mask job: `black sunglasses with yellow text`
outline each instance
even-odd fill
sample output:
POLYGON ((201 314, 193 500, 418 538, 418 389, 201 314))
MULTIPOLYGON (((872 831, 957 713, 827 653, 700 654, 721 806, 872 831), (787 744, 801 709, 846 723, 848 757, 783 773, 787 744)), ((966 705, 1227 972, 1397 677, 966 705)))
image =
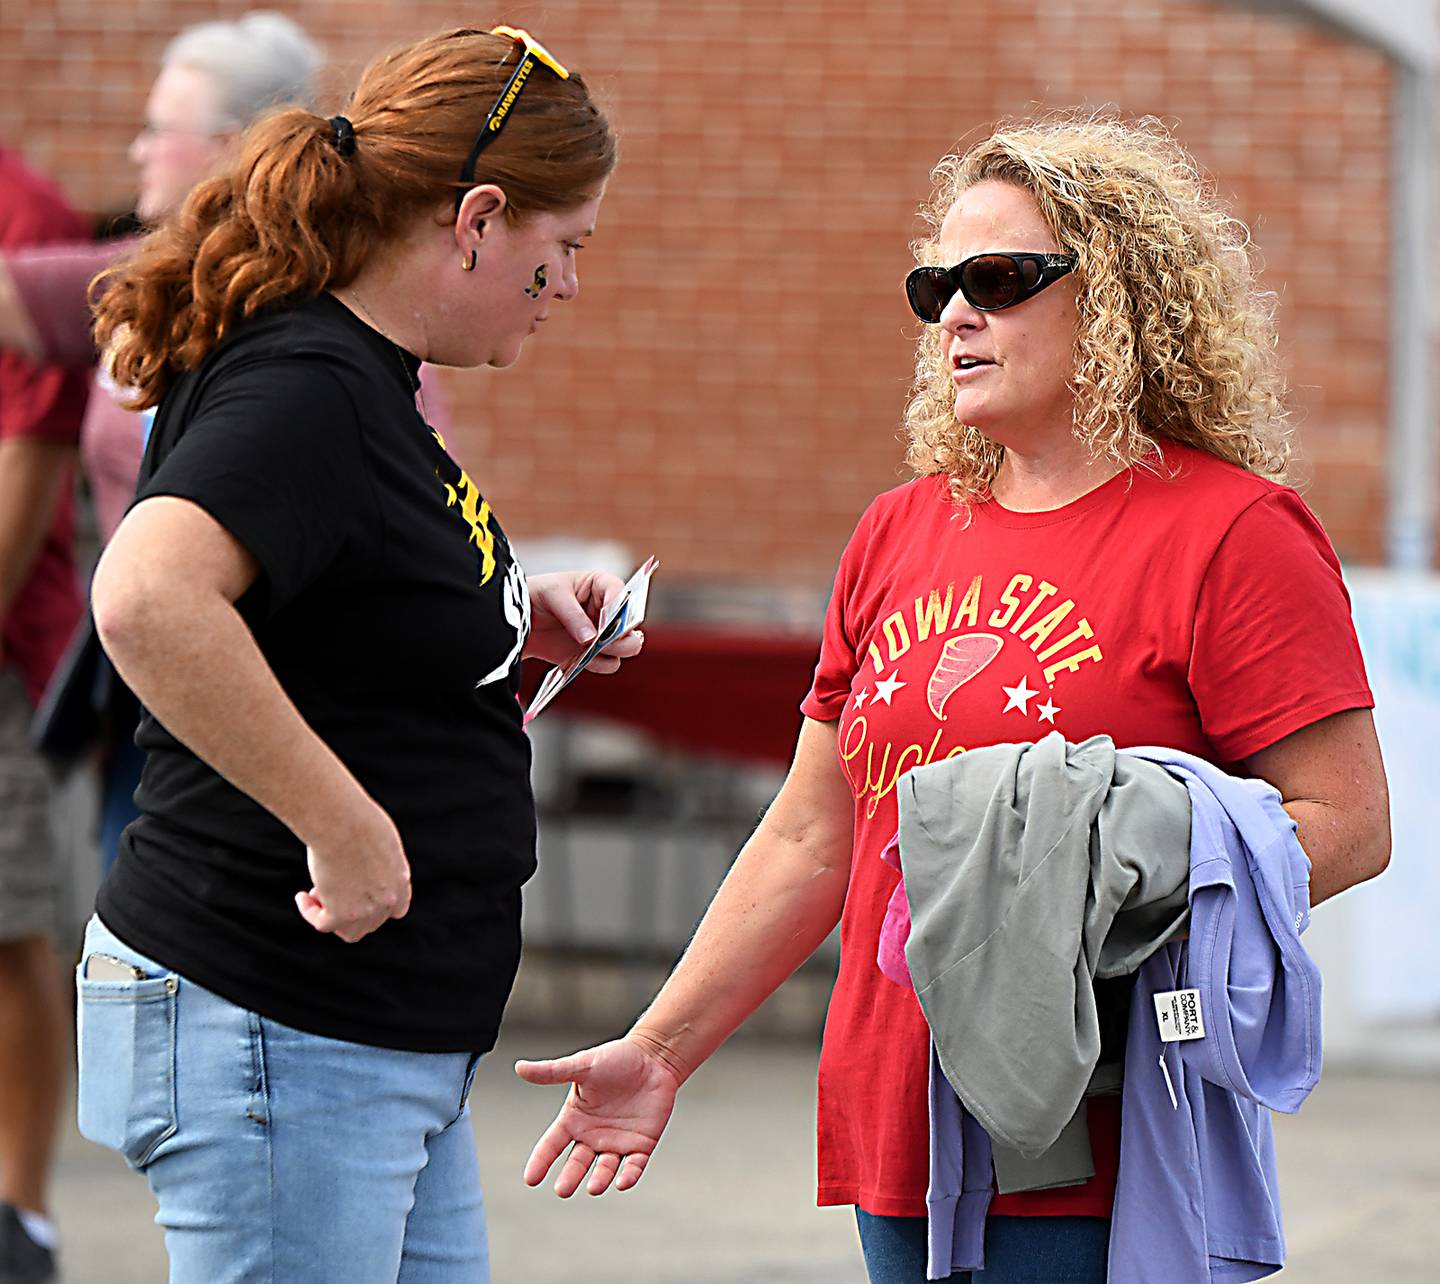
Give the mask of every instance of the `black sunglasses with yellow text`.
POLYGON ((978 311, 997 311, 1012 307, 1029 299, 1075 268, 1075 255, 1059 253, 992 252, 973 256, 952 267, 924 266, 915 268, 906 278, 905 291, 911 307, 917 317, 928 324, 937 324, 945 307, 957 291, 978 311))
POLYGON ((500 133, 536 65, 544 65, 561 79, 569 79, 570 73, 550 52, 523 29, 497 25, 490 33, 510 38, 521 46, 521 54, 514 70, 486 117, 463 166, 455 196, 455 210, 458 215, 465 193, 473 182, 478 157, 500 133))

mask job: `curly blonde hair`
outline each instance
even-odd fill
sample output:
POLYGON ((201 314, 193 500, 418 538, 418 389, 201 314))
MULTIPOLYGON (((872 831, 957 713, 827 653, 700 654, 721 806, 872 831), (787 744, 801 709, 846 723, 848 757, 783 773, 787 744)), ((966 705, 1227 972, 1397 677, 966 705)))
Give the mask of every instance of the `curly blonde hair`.
MULTIPOLYGON (((1285 405, 1285 382, 1276 351, 1274 294, 1259 289, 1246 228, 1226 213, 1194 161, 1159 122, 1070 113, 1007 124, 961 154, 946 155, 933 170, 934 191, 920 213, 930 233, 911 244, 918 263, 939 264, 939 226, 964 191, 987 180, 1011 183, 1029 192, 1062 249, 1076 256, 1077 330, 1073 375, 1074 431, 1095 458, 1108 457, 1124 468, 1139 463, 1165 438, 1195 446, 1256 473, 1283 481, 1291 452, 1285 405)), ((954 393, 939 326, 925 326, 917 346, 914 381, 905 413, 909 465, 919 474, 948 473, 952 496, 963 505, 987 497, 1004 449, 954 416, 954 393)))

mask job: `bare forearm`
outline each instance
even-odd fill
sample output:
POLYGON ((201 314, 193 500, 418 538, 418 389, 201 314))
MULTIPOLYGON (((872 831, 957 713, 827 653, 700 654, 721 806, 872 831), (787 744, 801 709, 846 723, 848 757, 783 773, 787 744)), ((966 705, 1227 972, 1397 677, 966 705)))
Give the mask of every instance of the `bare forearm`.
POLYGON ((1330 803, 1300 799, 1285 802, 1286 811, 1297 821, 1297 837, 1311 862, 1310 899, 1312 907, 1347 889, 1380 873, 1388 861, 1390 841, 1388 815, 1342 809, 1330 803))
POLYGON ((1333 714, 1295 732, 1247 759, 1248 771, 1277 788, 1288 813, 1297 823, 1297 837, 1311 862, 1310 899, 1312 906, 1382 872, 1388 863, 1391 845, 1388 789, 1378 740, 1370 710, 1364 707, 1333 714))
POLYGON ((4 620, 21 588, 28 578, 45 539, 45 529, 22 529, 9 519, 9 514, 4 506, 4 487, 0 485, 0 623, 4 620))
POLYGON ((802 830, 789 832, 768 816, 744 849, 705 916, 685 956, 632 1033, 667 1061, 683 1081, 823 942, 840 917, 848 879, 848 861, 827 859, 834 854, 802 830))
POLYGON ((0 620, 4 617, 28 577, 50 530, 63 485, 68 481, 73 448, 30 439, 17 439, 0 443, 0 620))
POLYGON ((348 770, 305 722, 276 679, 234 605, 218 593, 154 590, 139 600, 106 609, 97 595, 96 616, 101 638, 122 677, 163 726, 227 780, 267 809, 308 845, 318 833, 333 835, 368 797, 348 770))

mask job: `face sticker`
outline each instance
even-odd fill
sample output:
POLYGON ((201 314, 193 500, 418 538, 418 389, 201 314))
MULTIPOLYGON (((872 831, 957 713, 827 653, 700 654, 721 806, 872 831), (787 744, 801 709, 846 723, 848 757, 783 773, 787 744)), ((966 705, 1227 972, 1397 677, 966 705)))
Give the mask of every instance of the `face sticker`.
POLYGON ((524 289, 525 294, 532 299, 538 299, 544 291, 548 281, 546 264, 542 263, 536 267, 532 284, 524 289))

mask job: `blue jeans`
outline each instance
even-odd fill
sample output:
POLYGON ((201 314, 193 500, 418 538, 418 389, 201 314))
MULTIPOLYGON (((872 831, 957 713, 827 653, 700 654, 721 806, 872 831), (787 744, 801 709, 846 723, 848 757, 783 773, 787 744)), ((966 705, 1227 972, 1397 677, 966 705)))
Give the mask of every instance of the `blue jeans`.
MULTIPOLYGON (((974 1272, 955 1272, 948 1279, 973 1284, 1104 1284, 1107 1273, 1109 1221, 1093 1217, 1028 1217, 994 1216, 987 1219, 985 1231, 985 1270, 974 1272)), ((925 1217, 876 1216, 857 1208, 855 1213, 870 1284, 925 1284, 928 1241, 925 1217)))
POLYGON ((83 1136, 117 1150, 147 1177, 159 1204, 157 1222, 165 1228, 171 1284, 482 1284, 488 1280, 488 1255, 481 1190, 467 1097, 477 1058, 464 1053, 414 1053, 372 1047, 303 1033, 240 1008, 140 955, 93 918, 88 926, 79 974, 79 1125, 83 1136), (93 953, 112 955, 141 969, 143 979, 85 979, 85 960, 93 953))

